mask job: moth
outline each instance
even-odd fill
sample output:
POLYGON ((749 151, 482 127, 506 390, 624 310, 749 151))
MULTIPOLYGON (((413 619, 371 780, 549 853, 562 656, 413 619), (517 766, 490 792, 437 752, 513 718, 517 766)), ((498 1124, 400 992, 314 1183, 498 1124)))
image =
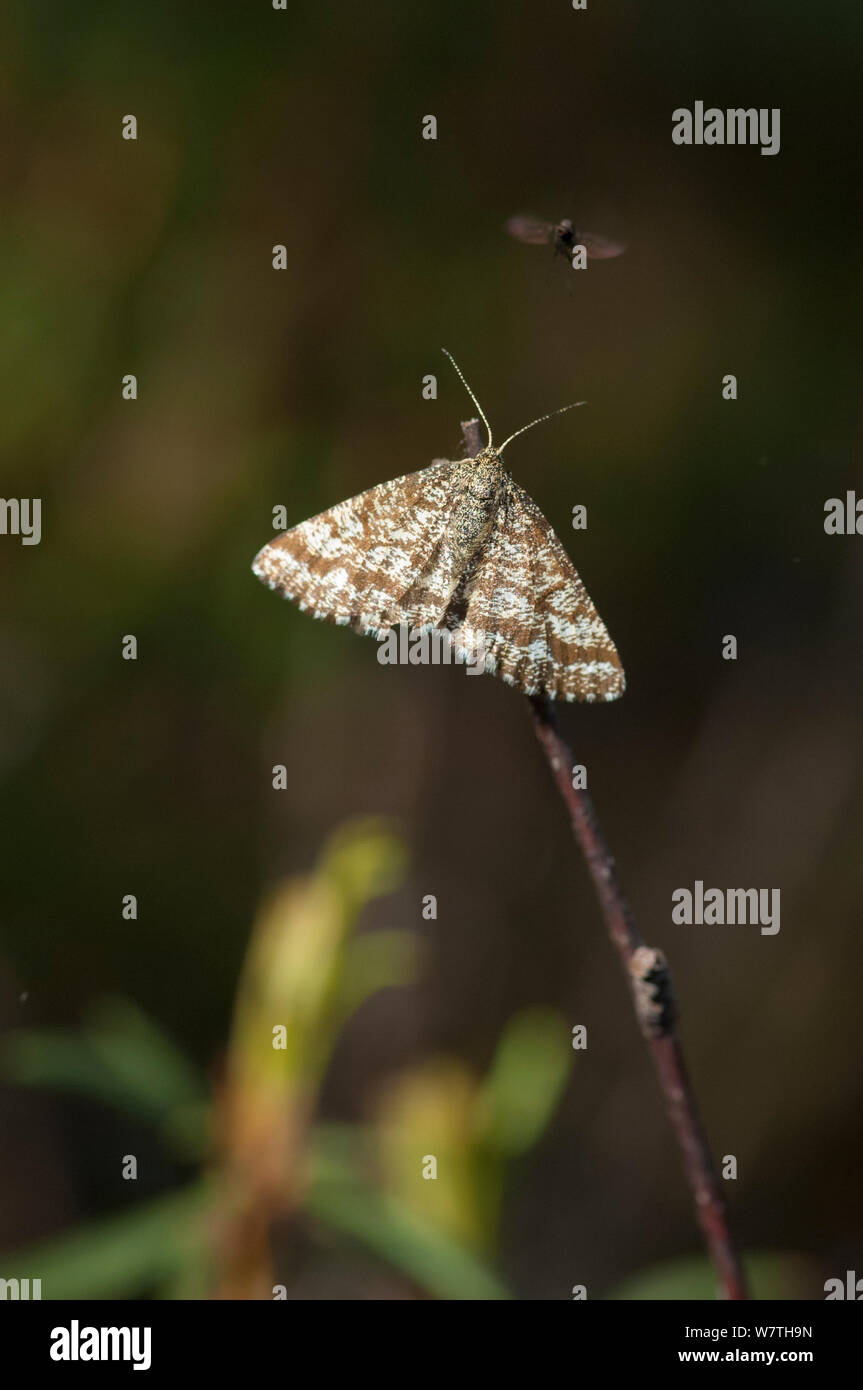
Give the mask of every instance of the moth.
POLYGON ((487 431, 488 443, 475 457, 454 461, 436 459, 428 467, 378 485, 288 530, 264 546, 253 561, 253 572, 268 586, 317 618, 377 637, 402 622, 415 630, 445 629, 466 661, 484 657, 484 667, 527 695, 571 701, 615 700, 624 690, 624 674, 616 648, 564 548, 537 505, 504 468, 502 455, 511 442, 536 424, 583 403, 578 402, 538 418, 495 447, 487 418, 455 361, 444 349, 475 405, 487 431))
POLYGON ((565 218, 556 223, 542 221, 530 216, 515 216, 506 223, 508 234, 526 244, 554 244, 555 254, 561 254, 571 262, 575 246, 584 246, 587 258, 595 260, 613 258, 623 253, 626 248, 623 243, 585 231, 577 230, 570 219, 565 218))

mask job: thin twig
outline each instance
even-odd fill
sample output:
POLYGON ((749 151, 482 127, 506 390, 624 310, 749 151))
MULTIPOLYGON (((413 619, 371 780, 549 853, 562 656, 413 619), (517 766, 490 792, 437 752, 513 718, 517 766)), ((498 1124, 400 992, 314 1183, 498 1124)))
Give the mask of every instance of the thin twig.
MULTIPOLYGON (((748 1299, 745 1274, 730 1231, 724 1199, 675 1026, 676 1012, 670 974, 663 952, 647 946, 638 929, 616 874, 615 862, 599 825, 589 792, 572 786, 573 757, 559 730, 553 704, 544 697, 528 697, 535 730, 565 804, 576 841, 585 857, 610 937, 616 949, 629 982, 638 1023, 653 1058, 664 1100, 681 1152, 698 1219, 723 1298, 738 1301, 748 1299)), ((474 456, 483 445, 477 420, 462 422, 462 432, 468 456, 474 456)))

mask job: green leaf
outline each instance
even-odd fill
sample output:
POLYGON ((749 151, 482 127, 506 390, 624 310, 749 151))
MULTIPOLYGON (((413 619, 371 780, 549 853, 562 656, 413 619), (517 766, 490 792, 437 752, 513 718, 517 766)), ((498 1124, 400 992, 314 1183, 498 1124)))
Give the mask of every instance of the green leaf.
POLYGON ((401 882, 404 876, 406 858, 404 845, 385 819, 374 817, 350 820, 331 836, 320 857, 317 871, 323 880, 339 893, 347 916, 353 918, 370 899, 392 892, 401 882))
POLYGON ((346 945, 344 969, 338 988, 337 1009, 339 1016, 346 1021, 367 998, 385 988, 407 987, 416 980, 419 943, 416 934, 398 929, 378 929, 351 939, 346 945))
POLYGON ((203 1217, 210 1200, 209 1189, 201 1183, 120 1216, 113 1216, 39 1245, 4 1255, 4 1268, 23 1271, 26 1277, 42 1279, 42 1299, 117 1299, 146 1295, 181 1277, 190 1269, 198 1268, 207 1251, 207 1230, 203 1217))
POLYGON ((471 1252, 441 1234, 398 1201, 382 1193, 359 1176, 361 1141, 348 1127, 328 1126, 317 1129, 312 1184, 306 1202, 307 1209, 324 1223, 356 1239, 440 1300, 506 1300, 511 1296, 492 1271, 471 1252))
POLYGON ((184 1157, 200 1156, 206 1143, 207 1094, 201 1078, 183 1054, 136 1005, 126 1000, 109 998, 90 1011, 81 1034, 51 1029, 21 1030, 10 1035, 3 1044, 2 1069, 5 1076, 24 1085, 49 1087, 84 1095, 161 1126, 167 1142, 184 1157))
POLYGON ((523 1012, 510 1023, 499 1044, 480 1094, 478 1104, 478 1124, 485 1139, 500 1152, 510 1156, 524 1152, 535 1144, 548 1124, 560 1098, 570 1072, 571 1054, 566 1024, 556 1012, 544 1009, 532 1009, 523 1012))
POLYGON ((149 1104, 154 1113, 199 1102, 206 1093, 202 1077, 185 1055, 147 1015, 128 999, 109 998, 96 1005, 87 1017, 87 1032, 94 1050, 119 1081, 145 1105, 149 1104))

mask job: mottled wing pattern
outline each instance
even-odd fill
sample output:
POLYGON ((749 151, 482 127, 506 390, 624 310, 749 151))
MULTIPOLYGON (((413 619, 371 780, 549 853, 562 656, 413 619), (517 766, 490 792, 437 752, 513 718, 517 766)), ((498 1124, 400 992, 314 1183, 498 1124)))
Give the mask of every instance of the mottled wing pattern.
POLYGON ((446 625, 460 630, 460 642, 470 656, 484 650, 487 667, 527 695, 545 695, 553 699, 590 701, 615 699, 624 691, 625 681, 618 653, 570 559, 545 517, 527 493, 507 476, 507 488, 488 541, 463 578, 445 618, 446 625))
POLYGON ((526 244, 549 244, 554 236, 554 225, 548 222, 544 222, 530 216, 516 216, 509 219, 506 225, 507 232, 513 237, 526 244))
POLYGON ((452 585, 437 595, 434 579, 436 559, 453 503, 452 477, 460 465, 437 459, 429 467, 375 487, 300 524, 263 547, 253 562, 253 572, 265 583, 315 617, 373 635, 399 622, 436 623, 445 611, 452 585))

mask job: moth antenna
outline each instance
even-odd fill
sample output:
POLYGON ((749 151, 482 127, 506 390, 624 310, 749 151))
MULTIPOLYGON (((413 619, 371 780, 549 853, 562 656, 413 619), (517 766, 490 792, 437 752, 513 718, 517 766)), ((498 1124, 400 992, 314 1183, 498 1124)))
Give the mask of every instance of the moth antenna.
POLYGON ((522 427, 511 435, 497 450, 497 454, 502 454, 507 445, 514 439, 536 425, 555 416, 582 405, 586 403, 583 401, 579 401, 550 412, 534 420, 522 427))
POLYGON ((477 409, 482 419, 487 431, 488 439, 488 447, 492 448, 492 432, 488 421, 478 401, 460 369, 452 356, 447 350, 442 348, 442 352, 447 356, 456 371, 477 409))

